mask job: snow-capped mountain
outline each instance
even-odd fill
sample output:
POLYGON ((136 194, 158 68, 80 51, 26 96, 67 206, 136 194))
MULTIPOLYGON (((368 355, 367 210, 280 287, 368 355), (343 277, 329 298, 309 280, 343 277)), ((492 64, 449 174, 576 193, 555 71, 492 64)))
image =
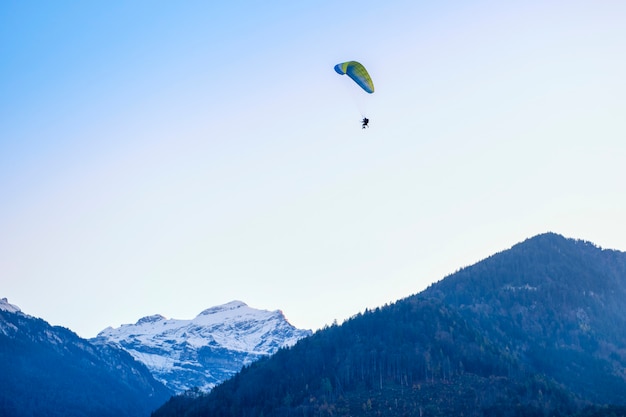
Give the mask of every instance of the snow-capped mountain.
POLYGON ((9 303, 7 298, 4 298, 0 299, 0 310, 9 312, 10 313, 21 313, 21 309, 19 307, 9 303))
POLYGON ((99 333, 93 342, 113 344, 127 351, 137 360, 145 364, 157 379, 176 392, 181 392, 196 387, 206 391, 238 372, 244 366, 264 356, 272 354, 282 347, 294 345, 298 340, 311 334, 311 330, 300 330, 291 325, 280 310, 272 311, 254 309, 239 301, 233 301, 226 304, 206 309, 192 320, 167 319, 159 314, 142 318, 134 324, 127 324, 117 328, 108 328, 99 333))

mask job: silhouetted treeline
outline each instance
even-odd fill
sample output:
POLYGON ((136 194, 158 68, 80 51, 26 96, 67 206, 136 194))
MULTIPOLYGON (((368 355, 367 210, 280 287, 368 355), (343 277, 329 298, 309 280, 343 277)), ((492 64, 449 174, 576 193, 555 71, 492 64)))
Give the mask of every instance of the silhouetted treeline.
POLYGON ((355 316, 340 326, 331 326, 300 342, 292 348, 280 351, 272 357, 252 364, 232 379, 215 388, 209 395, 193 398, 189 396, 174 397, 153 416, 249 416, 270 415, 274 416, 377 415, 447 415, 460 412, 467 416, 494 413, 501 416, 544 415, 545 403, 550 409, 571 412, 568 396, 546 381, 532 377, 512 380, 508 374, 516 368, 514 363, 469 326, 460 316, 436 301, 414 298, 355 316), (541 405, 535 398, 537 390, 544 392, 541 405), (512 399, 521 406, 511 408, 508 402, 512 399))

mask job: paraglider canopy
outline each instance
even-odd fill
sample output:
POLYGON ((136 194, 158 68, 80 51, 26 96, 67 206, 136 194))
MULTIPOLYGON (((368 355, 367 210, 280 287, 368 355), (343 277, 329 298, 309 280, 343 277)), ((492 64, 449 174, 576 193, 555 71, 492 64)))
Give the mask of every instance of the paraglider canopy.
POLYGON ((374 86, 371 78, 367 71, 363 65, 356 61, 349 61, 343 63, 337 64, 334 68, 337 73, 341 75, 347 75, 353 80, 364 90, 370 94, 374 92, 374 86))

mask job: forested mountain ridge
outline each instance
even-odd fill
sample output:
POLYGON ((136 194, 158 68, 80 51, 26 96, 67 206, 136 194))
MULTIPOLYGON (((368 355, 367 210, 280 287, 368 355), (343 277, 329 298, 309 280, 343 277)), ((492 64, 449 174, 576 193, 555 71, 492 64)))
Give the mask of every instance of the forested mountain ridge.
POLYGON ((46 416, 51 417, 82 417, 86 416, 111 417, 131 417, 146 416, 170 397, 171 392, 153 378, 147 368, 132 358, 128 353, 110 346, 96 346, 79 337, 67 328, 52 326, 43 320, 25 314, 2 298, 0 302, 0 415, 14 417, 46 416))
POLYGON ((267 359, 256 362, 206 395, 175 397, 154 413, 153 417, 174 416, 399 416, 525 416, 624 415, 626 402, 624 323, 626 264, 626 253, 605 251, 587 242, 571 240, 552 233, 535 237, 443 279, 423 292, 390 305, 356 315, 339 326, 328 327, 267 359))
POLYGON ((491 339, 507 349, 528 372, 544 373, 588 401, 626 404, 626 253, 601 249, 588 242, 571 240, 550 232, 528 240, 461 271, 431 286, 419 295, 436 298, 457 308, 460 314, 491 339))

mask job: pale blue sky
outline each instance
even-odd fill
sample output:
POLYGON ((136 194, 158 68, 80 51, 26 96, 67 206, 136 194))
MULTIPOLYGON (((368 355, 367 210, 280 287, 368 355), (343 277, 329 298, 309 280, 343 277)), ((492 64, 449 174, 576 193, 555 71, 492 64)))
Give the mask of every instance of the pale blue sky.
POLYGON ((239 299, 256 308, 281 309, 295 326, 314 329, 419 291, 446 275, 538 233, 550 231, 626 251, 626 3, 622 1, 436 1, 340 1, 209 2, 123 1, 7 1, 0 3, 0 295, 27 312, 90 337, 107 326, 118 326, 156 312, 175 319, 191 318, 207 307, 239 299), (376 86, 374 95, 358 95, 332 67, 344 60, 359 60, 368 68, 376 86), (371 120, 371 129, 360 129, 361 108, 371 120))

